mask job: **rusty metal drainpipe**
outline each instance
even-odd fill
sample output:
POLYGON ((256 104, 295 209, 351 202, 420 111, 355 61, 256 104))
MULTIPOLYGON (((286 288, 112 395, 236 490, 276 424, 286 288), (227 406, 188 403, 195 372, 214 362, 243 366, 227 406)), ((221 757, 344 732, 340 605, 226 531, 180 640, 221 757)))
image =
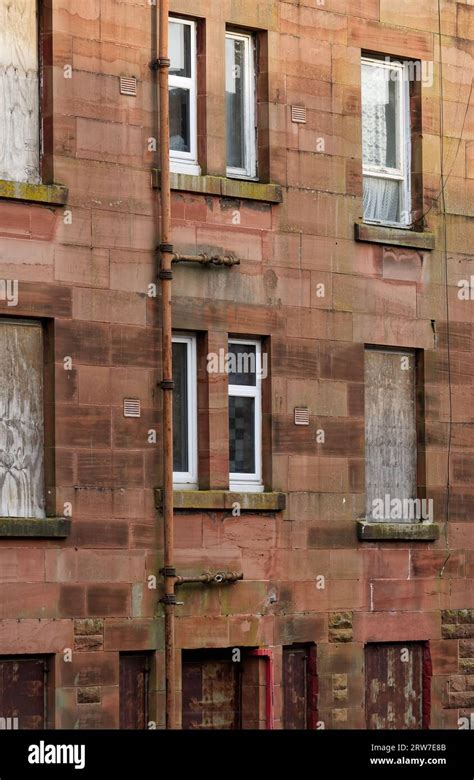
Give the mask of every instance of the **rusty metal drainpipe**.
POLYGON ((166 715, 166 729, 176 729, 175 611, 176 598, 174 589, 175 581, 174 554, 173 501, 173 441, 172 414, 173 392, 172 349, 172 322, 171 299, 173 247, 171 243, 171 208, 169 148, 169 101, 168 80, 170 63, 169 56, 168 33, 169 0, 160 0, 159 21, 159 49, 158 60, 160 132, 161 203, 160 268, 162 315, 162 349, 163 377, 161 385, 163 392, 163 514, 164 536, 164 566, 162 570, 164 581, 165 643, 166 715))
POLYGON ((210 255, 206 253, 202 253, 197 255, 183 254, 174 253, 172 263, 186 262, 197 263, 203 265, 232 266, 241 264, 239 259, 232 255, 210 255))
POLYGON ((239 580, 243 580, 243 572, 236 572, 234 571, 230 572, 220 571, 215 573, 207 572, 201 575, 195 577, 178 575, 175 581, 176 587, 186 584, 194 583, 211 584, 234 583, 239 580))

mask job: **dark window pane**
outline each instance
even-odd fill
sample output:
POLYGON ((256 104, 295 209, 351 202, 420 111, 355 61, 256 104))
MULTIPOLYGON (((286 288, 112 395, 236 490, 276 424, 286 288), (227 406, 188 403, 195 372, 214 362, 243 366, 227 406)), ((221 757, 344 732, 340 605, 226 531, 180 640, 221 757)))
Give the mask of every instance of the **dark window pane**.
MULTIPOLYGON (((397 168, 399 165, 397 150, 397 94, 399 87, 399 83, 391 78, 388 87, 388 101, 385 108, 386 116, 387 139, 386 152, 386 164, 388 167, 397 168)), ((395 73, 391 71, 392 78, 394 74, 395 73)), ((398 76, 400 74, 396 72, 398 76)))
POLYGON ((230 473, 246 473, 251 474, 255 472, 255 450, 254 431, 255 399, 247 397, 239 397, 229 396, 229 449, 230 473))
POLYGON ((188 464, 188 404, 187 381, 187 345, 184 343, 173 343, 173 378, 174 382, 173 403, 173 470, 176 472, 187 472, 189 467, 188 464))
POLYGON ((170 149, 173 151, 190 152, 190 93, 188 89, 171 87, 169 91, 170 111, 170 149))
POLYGON ((169 43, 170 59, 171 63, 170 68, 170 75, 182 77, 191 77, 191 29, 189 25, 183 24, 176 22, 169 22, 169 43))
POLYGON ((229 380, 229 384, 237 385, 256 386, 256 369, 261 367, 256 365, 257 355, 256 347, 251 345, 243 345, 230 343, 228 348, 229 356, 229 380))
POLYGON ((246 75, 245 70, 245 45, 243 41, 227 38, 226 43, 226 95, 227 125, 227 166, 238 168, 245 168, 246 164, 245 157, 245 91, 244 87, 246 75))

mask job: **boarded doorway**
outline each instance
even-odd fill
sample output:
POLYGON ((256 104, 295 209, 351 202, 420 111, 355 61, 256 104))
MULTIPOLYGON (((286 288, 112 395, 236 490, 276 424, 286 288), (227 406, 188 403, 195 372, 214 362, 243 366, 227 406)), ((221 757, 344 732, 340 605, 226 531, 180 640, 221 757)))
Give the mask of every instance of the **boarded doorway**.
POLYGON ((182 729, 240 729, 242 721, 242 701, 241 664, 232 661, 231 649, 223 652, 205 651, 184 651, 182 667, 182 729))
POLYGON ((311 645, 295 645, 283 647, 283 729, 315 729, 317 724, 317 687, 316 664, 316 647, 311 645))
POLYGON ((429 661, 428 650, 425 643, 382 643, 367 645, 365 649, 366 703, 366 721, 368 729, 399 729, 403 730, 428 728, 427 720, 429 709, 429 661))
POLYGON ((46 728, 46 689, 47 660, 40 658, 6 658, 0 660, 0 714, 2 719, 16 719, 15 725, 8 725, 2 720, 2 727, 33 730, 46 728))
POLYGON ((133 729, 138 730, 147 728, 148 720, 149 678, 150 659, 148 654, 132 653, 120 653, 120 729, 133 729))

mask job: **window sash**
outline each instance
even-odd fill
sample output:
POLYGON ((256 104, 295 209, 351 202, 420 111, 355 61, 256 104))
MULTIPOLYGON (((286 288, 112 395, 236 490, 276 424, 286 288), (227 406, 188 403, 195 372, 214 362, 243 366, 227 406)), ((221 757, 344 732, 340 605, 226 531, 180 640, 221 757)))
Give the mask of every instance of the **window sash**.
POLYGON ((228 384, 228 397, 245 397, 254 399, 254 455, 255 471, 251 473, 229 472, 230 490, 245 490, 249 492, 258 492, 263 491, 262 478, 262 434, 261 385, 262 381, 261 377, 262 361, 261 342, 257 340, 231 338, 228 343, 243 346, 255 346, 256 367, 257 366, 255 386, 228 384))
POLYGON ((186 25, 191 28, 190 41, 191 50, 190 54, 191 76, 187 77, 169 74, 168 84, 170 88, 179 88, 189 91, 189 131, 190 151, 170 150, 171 171, 188 173, 199 175, 200 171, 197 156, 197 58, 196 35, 196 25, 194 21, 182 19, 177 17, 170 17, 170 22, 177 24, 186 25))
POLYGON ((187 391, 187 420, 188 424, 187 439, 188 470, 180 472, 176 471, 173 472, 173 482, 176 487, 183 487, 189 489, 198 488, 198 463, 197 432, 197 382, 196 337, 192 335, 179 334, 173 333, 172 339, 173 343, 182 343, 186 345, 187 391))
MULTIPOLYGON (((236 178, 256 178, 256 136, 255 119, 256 115, 255 108, 255 87, 254 36, 249 34, 226 32, 226 40, 239 41, 244 43, 244 68, 243 91, 244 115, 244 156, 245 164, 243 168, 227 165, 227 175, 236 178)), ((226 112, 226 118, 227 124, 232 120, 226 112)))
MULTIPOLYGON (((393 225, 406 227, 411 221, 411 211, 410 204, 411 200, 410 163, 411 154, 410 133, 410 117, 408 68, 405 63, 386 62, 381 60, 364 57, 361 65, 389 71, 397 72, 396 111, 396 154, 399 165, 395 167, 367 164, 363 160, 363 177, 369 177, 391 181, 400 182, 399 193, 399 209, 401 220, 394 222, 382 219, 368 219, 364 214, 364 221, 368 223, 393 225)), ((364 137, 362 133, 362 142, 364 145, 364 137)))

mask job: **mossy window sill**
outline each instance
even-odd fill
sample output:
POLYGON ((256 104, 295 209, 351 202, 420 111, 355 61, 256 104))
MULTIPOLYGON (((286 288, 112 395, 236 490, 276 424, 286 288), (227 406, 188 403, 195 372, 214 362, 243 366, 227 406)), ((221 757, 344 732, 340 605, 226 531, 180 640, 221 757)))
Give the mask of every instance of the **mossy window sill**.
POLYGON ((387 245, 406 247, 430 251, 435 249, 435 237, 433 233, 425 232, 418 232, 413 230, 358 222, 354 225, 355 231, 355 240, 363 242, 376 243, 387 245))
POLYGON ((70 535, 71 521, 69 518, 59 517, 35 518, 0 517, 0 537, 19 538, 65 538, 70 535))
MULTIPOLYGON (((207 195, 213 195, 238 199, 259 201, 269 203, 282 203, 282 187, 276 184, 234 179, 209 175, 193 175, 178 173, 170 173, 171 190, 199 193, 207 195)), ((152 168, 152 187, 160 189, 160 171, 152 168)))
POLYGON ((434 541, 439 538, 440 530, 439 525, 432 523, 420 523, 422 522, 409 523, 373 522, 365 520, 357 520, 357 536, 360 541, 368 541, 372 542, 377 541, 434 541))
POLYGON ((0 198, 38 203, 46 205, 63 205, 67 202, 68 194, 68 188, 64 186, 55 184, 37 184, 17 182, 0 179, 0 198))
MULTIPOLYGON (((173 493, 174 498, 173 503, 175 509, 217 510, 232 510, 236 503, 240 505, 241 511, 252 511, 273 512, 285 510, 286 504, 286 494, 278 492, 268 492, 254 493, 219 490, 178 490, 173 493)), ((162 508, 162 491, 158 488, 155 492, 155 502, 158 509, 162 508)))

